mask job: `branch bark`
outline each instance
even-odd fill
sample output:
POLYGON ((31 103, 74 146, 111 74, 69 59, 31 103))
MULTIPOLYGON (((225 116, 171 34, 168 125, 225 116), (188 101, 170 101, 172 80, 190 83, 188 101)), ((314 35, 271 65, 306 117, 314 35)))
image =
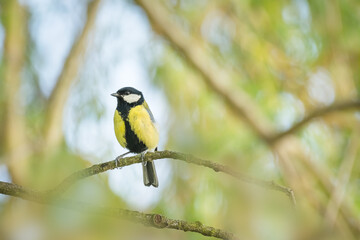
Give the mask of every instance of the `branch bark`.
MULTIPOLYGON (((227 174, 241 181, 261 187, 267 189, 272 190, 279 191, 286 194, 294 205, 296 204, 295 198, 292 189, 282 186, 271 181, 267 181, 254 178, 236 171, 231 167, 212 162, 213 161, 204 160, 191 155, 177 152, 170 151, 166 151, 148 152, 145 156, 145 161, 152 161, 160 159, 164 159, 169 158, 177 160, 185 161, 185 162, 205 167, 212 169, 216 172, 222 172, 227 174)), ((117 166, 115 160, 110 161, 99 164, 94 165, 88 168, 80 170, 72 174, 66 178, 56 187, 52 190, 49 191, 50 194, 55 195, 59 194, 65 191, 72 185, 81 179, 89 177, 118 167, 122 167, 130 165, 137 163, 141 163, 142 161, 139 155, 134 156, 122 158, 117 166)))
POLYGON ((172 219, 160 214, 149 214, 125 209, 115 208, 108 208, 95 206, 82 202, 63 199, 56 199, 56 201, 52 201, 52 199, 47 193, 28 190, 18 185, 10 183, 2 182, 0 180, 0 193, 43 204, 48 204, 54 206, 97 215, 111 217, 119 217, 151 227, 160 228, 166 228, 178 230, 186 232, 188 231, 203 234, 201 235, 224 239, 238 239, 234 234, 209 226, 204 225, 200 222, 189 222, 181 220, 172 219))
POLYGON ((45 149, 47 149, 57 145, 62 141, 62 126, 63 116, 62 116, 69 93, 72 85, 75 80, 82 62, 81 59, 86 50, 88 37, 94 25, 101 0, 93 0, 88 4, 87 15, 87 19, 82 31, 78 38, 74 43, 67 57, 60 75, 57 80, 56 86, 51 94, 47 107, 44 128, 44 142, 46 146, 45 149))

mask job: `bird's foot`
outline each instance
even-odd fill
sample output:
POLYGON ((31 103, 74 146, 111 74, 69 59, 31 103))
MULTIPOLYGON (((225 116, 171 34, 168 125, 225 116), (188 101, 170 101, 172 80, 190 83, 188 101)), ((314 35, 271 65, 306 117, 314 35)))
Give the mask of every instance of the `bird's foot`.
POLYGON ((121 156, 118 156, 117 158, 116 156, 115 163, 116 168, 118 168, 119 162, 119 158, 120 160, 121 156))
POLYGON ((116 168, 120 167, 119 166, 119 160, 123 158, 125 156, 131 152, 127 152, 123 154, 117 157, 116 156, 115 163, 116 168))
POLYGON ((140 156, 142 161, 143 166, 146 166, 147 165, 147 161, 145 161, 145 157, 146 151, 145 151, 141 153, 140 152, 140 156))

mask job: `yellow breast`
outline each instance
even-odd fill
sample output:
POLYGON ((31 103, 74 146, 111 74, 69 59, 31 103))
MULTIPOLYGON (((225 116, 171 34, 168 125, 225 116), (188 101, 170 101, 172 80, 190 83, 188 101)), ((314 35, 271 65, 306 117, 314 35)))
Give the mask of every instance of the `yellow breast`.
POLYGON ((116 110, 115 109, 114 118, 114 128, 116 137, 118 141, 122 147, 126 148, 125 130, 125 123, 121 117, 118 111, 116 110))
POLYGON ((153 122, 148 112, 144 106, 143 105, 139 105, 130 109, 128 116, 128 120, 132 130, 141 141, 145 144, 148 149, 153 149, 157 147, 159 140, 159 135, 154 123, 153 122))

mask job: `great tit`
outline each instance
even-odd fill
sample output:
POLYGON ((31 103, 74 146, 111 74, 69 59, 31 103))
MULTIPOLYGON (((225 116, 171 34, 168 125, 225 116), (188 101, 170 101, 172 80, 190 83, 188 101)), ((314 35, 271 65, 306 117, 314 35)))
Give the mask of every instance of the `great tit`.
POLYGON ((121 146, 129 150, 130 151, 120 156, 121 157, 129 153, 140 153, 142 159, 143 177, 144 185, 158 187, 158 180, 155 168, 154 162, 144 162, 144 154, 149 150, 153 150, 157 147, 159 139, 158 131, 155 125, 155 120, 153 115, 141 92, 134 88, 130 87, 125 87, 120 89, 116 93, 110 94, 117 98, 117 105, 114 116, 114 128, 116 137, 121 146))

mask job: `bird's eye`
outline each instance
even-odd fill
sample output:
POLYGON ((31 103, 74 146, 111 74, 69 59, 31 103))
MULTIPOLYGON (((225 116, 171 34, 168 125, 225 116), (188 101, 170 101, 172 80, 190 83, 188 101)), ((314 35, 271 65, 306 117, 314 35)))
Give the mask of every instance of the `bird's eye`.
POLYGON ((131 93, 128 91, 126 91, 125 94, 128 95, 131 93))

